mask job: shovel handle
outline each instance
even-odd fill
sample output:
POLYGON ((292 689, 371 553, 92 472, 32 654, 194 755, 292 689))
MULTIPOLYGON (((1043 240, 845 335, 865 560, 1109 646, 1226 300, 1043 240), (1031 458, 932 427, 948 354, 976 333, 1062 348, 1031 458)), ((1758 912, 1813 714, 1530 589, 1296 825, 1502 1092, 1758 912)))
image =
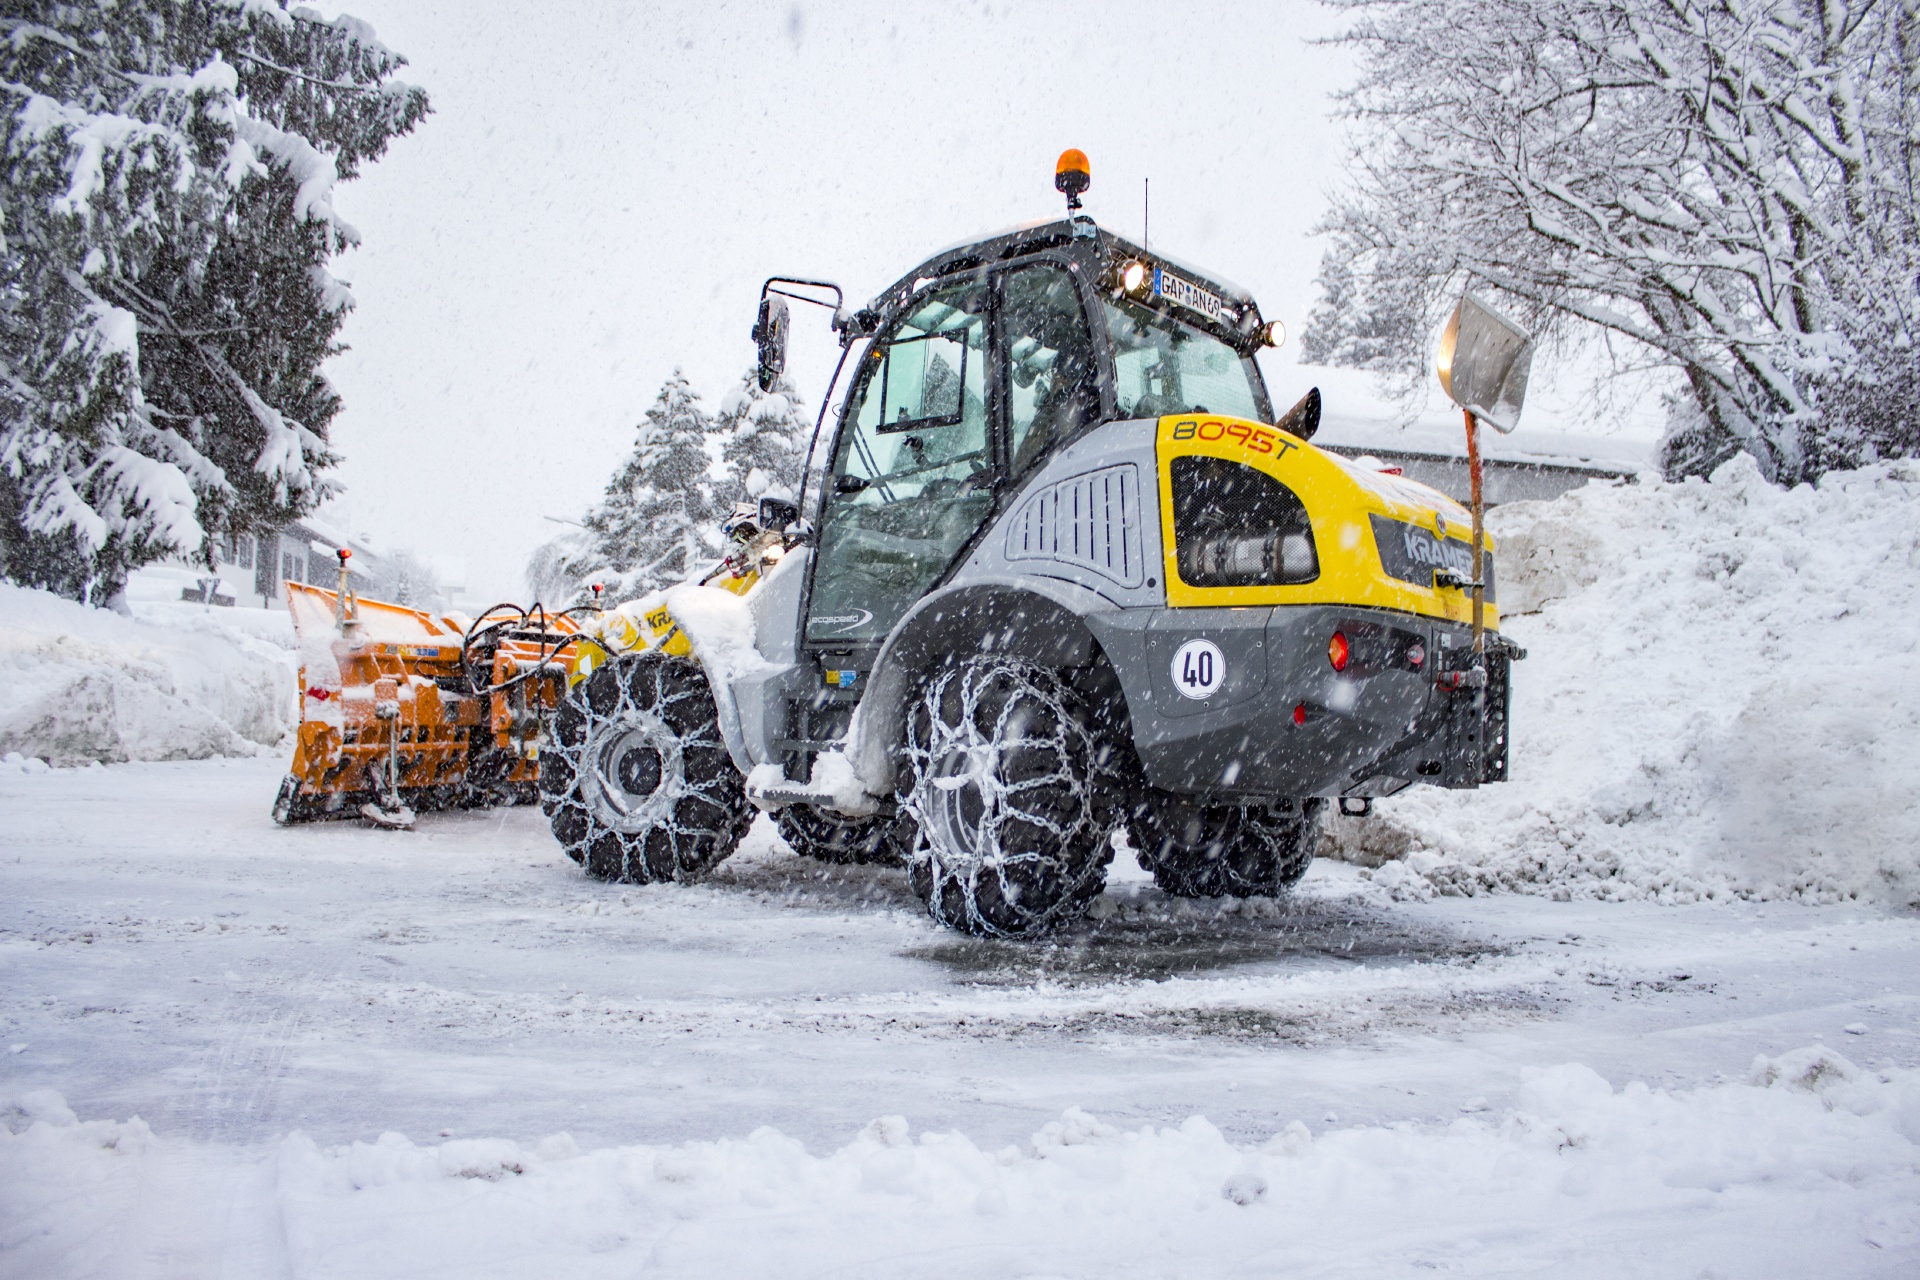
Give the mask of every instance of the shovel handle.
POLYGON ((1484 509, 1482 479, 1482 464, 1479 449, 1479 421, 1470 409, 1464 410, 1471 493, 1473 574, 1472 603, 1472 650, 1476 655, 1484 652, 1484 603, 1485 599, 1484 546, 1484 509))

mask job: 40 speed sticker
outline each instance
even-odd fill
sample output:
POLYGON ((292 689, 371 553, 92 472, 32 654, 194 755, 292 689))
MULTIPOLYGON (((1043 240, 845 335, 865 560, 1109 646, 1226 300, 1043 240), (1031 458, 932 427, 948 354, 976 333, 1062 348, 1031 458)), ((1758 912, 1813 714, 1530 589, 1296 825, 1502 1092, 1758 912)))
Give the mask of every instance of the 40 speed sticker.
POLYGON ((1208 698, 1222 687, 1226 674, 1226 662, 1222 650, 1210 640, 1194 638, 1181 645, 1172 659, 1171 674, 1175 688, 1185 697, 1197 700, 1208 698))

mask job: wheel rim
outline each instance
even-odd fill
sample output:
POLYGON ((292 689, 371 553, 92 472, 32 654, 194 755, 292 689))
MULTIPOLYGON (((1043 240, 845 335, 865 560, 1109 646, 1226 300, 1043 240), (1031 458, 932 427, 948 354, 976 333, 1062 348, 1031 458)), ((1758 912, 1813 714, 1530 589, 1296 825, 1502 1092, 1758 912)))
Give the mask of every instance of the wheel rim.
POLYGON ((989 743, 952 744, 943 754, 930 782, 931 834, 946 851, 975 861, 996 846, 995 834, 1005 804, 997 771, 997 750, 989 743))
POLYGON ((685 792, 685 764, 680 737, 664 720, 650 712, 632 711, 594 734, 582 754, 588 765, 581 789, 594 816, 611 829, 632 835, 664 823, 671 814, 674 802, 685 792))

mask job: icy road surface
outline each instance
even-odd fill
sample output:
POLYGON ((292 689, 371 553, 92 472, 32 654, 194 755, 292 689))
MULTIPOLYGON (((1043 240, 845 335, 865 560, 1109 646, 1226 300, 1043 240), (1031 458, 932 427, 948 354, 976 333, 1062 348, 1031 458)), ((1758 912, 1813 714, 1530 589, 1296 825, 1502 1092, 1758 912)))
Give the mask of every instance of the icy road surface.
POLYGON ((479 1228, 521 1220, 574 1275, 765 1273, 873 1275, 1262 1275, 1283 1264, 1309 1274, 1743 1274, 1910 1275, 1920 1272, 1920 921, 1912 912, 1784 904, 1666 907, 1511 896, 1394 904, 1346 865, 1321 862, 1286 907, 1167 899, 1121 854, 1096 918, 1050 946, 975 942, 933 926, 895 870, 829 867, 788 855, 765 823, 700 887, 602 885, 580 877, 532 809, 428 815, 408 834, 337 822, 280 830, 266 816, 283 765, 273 758, 0 774, 1 1100, 15 1100, 0 1161, 0 1272, 9 1275, 542 1274, 479 1228), (1575 1171, 1590 1132, 1638 1154, 1575 1171), (648 1199, 711 1184, 741 1192, 740 1201, 648 1199), (1327 1204, 1306 1204, 1282 1179, 1293 1167, 1327 1204), (1055 1186, 1071 1147, 1086 1186, 1055 1186), (95 1230, 129 1233, 130 1250, 99 1246, 95 1230), (1680 1155, 1633 1146, 1657 1131, 1680 1155), (1783 1065, 1747 1083, 1756 1055, 1783 1065))

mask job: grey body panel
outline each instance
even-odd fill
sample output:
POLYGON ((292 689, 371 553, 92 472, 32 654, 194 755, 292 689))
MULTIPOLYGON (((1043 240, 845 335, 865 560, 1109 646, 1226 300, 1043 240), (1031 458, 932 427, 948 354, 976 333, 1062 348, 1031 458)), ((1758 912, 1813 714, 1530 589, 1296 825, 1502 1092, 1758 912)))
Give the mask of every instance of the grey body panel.
POLYGON ((798 662, 797 642, 798 616, 811 549, 799 546, 772 568, 746 599, 755 624, 755 648, 776 667, 737 677, 730 684, 742 738, 742 752, 753 767, 775 759, 770 744, 781 735, 786 699, 805 682, 806 674, 798 662))
POLYGON ((892 794, 894 752, 903 738, 906 700, 921 673, 957 652, 991 649, 1020 654, 1048 666, 1082 666, 1091 656, 1091 634, 1080 620, 1089 614, 1164 606, 1154 420, 1128 420, 1100 425, 1038 465, 943 583, 904 615, 881 648, 851 731, 854 769, 863 786, 878 796, 892 794))
MULTIPOLYGON (((1151 785, 1184 794, 1257 797, 1364 794, 1378 764, 1430 730, 1437 702, 1431 671, 1442 626, 1422 618, 1380 610, 1305 605, 1223 609, 1164 609, 1095 614, 1086 619, 1126 689, 1135 747, 1151 785), (1172 659, 1180 644, 1195 638, 1209 639, 1221 649, 1228 667, 1220 691, 1205 700, 1186 699, 1173 686, 1172 659), (1346 672, 1334 671, 1328 657, 1328 641, 1336 630, 1348 635, 1356 653, 1346 672), (1415 641, 1429 654, 1418 670, 1409 666, 1404 656, 1415 641), (1305 723, 1295 723, 1295 708, 1304 708, 1305 723)), ((1397 778, 1383 789, 1396 791, 1406 780, 1397 778)))
POLYGON ((746 599, 755 623, 755 648, 770 662, 785 665, 797 662, 798 611, 803 595, 812 549, 803 545, 794 549, 768 571, 746 599))
POLYGON ((1020 484, 1018 493, 943 585, 943 590, 1030 577, 1050 577, 1092 590, 1118 608, 1134 608, 1165 604, 1156 446, 1157 420, 1131 420, 1103 424, 1050 457, 1020 484))

